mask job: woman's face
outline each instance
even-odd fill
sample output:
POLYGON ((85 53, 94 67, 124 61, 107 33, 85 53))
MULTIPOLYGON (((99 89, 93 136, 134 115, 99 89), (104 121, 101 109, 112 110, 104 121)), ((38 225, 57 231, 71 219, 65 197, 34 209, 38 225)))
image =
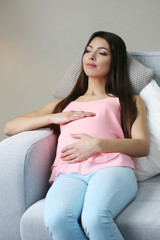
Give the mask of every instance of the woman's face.
POLYGON ((110 70, 111 62, 111 55, 109 46, 105 39, 99 38, 100 37, 95 37, 89 44, 86 49, 86 51, 83 57, 83 68, 87 76, 93 78, 100 78, 98 79, 105 78, 106 80, 106 77, 108 74, 110 70))

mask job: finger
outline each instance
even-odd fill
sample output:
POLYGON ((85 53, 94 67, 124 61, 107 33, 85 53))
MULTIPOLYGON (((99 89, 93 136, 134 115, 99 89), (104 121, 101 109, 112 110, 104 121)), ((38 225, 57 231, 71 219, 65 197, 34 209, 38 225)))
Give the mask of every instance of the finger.
POLYGON ((72 116, 79 117, 93 116, 97 115, 93 112, 79 111, 72 111, 72 116))
POLYGON ((73 149, 72 143, 71 145, 69 145, 65 147, 61 150, 61 153, 63 153, 69 150, 73 149))
POLYGON ((68 162, 73 161, 78 157, 74 154, 71 154, 71 155, 65 157, 61 160, 68 162))
POLYGON ((73 149, 69 150, 68 150, 61 154, 60 157, 63 158, 64 158, 72 154, 74 154, 74 153, 73 149))
POLYGON ((94 116, 97 115, 93 112, 84 112, 85 116, 94 116))
POLYGON ((82 135, 83 134, 70 134, 72 138, 79 139, 81 139, 82 135))
POLYGON ((79 159, 75 157, 73 160, 67 161, 68 164, 73 164, 81 161, 79 159))

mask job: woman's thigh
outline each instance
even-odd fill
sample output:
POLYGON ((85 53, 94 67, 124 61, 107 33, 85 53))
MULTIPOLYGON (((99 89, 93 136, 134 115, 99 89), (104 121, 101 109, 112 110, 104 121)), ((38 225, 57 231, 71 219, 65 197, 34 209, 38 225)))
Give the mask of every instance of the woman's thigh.
POLYGON ((77 239, 81 239, 85 240, 87 239, 79 224, 80 215, 83 207, 84 199, 87 187, 86 183, 80 179, 74 178, 67 174, 63 174, 59 177, 58 177, 51 187, 48 192, 45 200, 44 219, 46 227, 51 237, 56 240, 77 239))
POLYGON ((65 214, 70 214, 71 212, 75 218, 79 218, 81 211, 83 207, 84 199, 87 187, 86 183, 78 179, 71 177, 59 176, 55 181, 50 188, 46 196, 45 202, 45 206, 44 217, 47 222, 47 219, 61 217, 61 213, 65 218, 65 214))
POLYGON ((83 210, 83 214, 87 215, 86 214, 91 216, 94 212, 99 211, 97 212, 109 210, 114 218, 118 215, 123 208, 135 197, 137 190, 137 183, 136 178, 134 172, 131 168, 125 167, 111 167, 109 168, 102 169, 96 172, 90 180, 88 186, 85 197, 84 205, 83 210))

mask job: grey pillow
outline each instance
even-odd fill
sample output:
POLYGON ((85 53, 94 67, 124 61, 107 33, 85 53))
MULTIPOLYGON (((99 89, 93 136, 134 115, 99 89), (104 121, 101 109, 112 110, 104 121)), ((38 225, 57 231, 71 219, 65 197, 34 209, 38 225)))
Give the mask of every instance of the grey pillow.
MULTIPOLYGON (((130 89, 133 94, 139 94, 142 89, 150 82, 153 77, 154 73, 152 69, 146 67, 130 55, 128 54, 127 58, 128 60, 128 65, 129 83, 130 89)), ((55 98, 63 98, 65 97, 70 93, 74 86, 79 76, 82 66, 81 60, 82 58, 82 54, 80 54, 75 60, 62 79, 56 88, 53 94, 55 98)))

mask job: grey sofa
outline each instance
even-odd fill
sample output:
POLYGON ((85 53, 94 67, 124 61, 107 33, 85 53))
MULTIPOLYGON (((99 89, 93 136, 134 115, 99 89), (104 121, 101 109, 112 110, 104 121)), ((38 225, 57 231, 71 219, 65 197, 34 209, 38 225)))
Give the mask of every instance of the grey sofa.
MULTIPOLYGON (((57 141, 56 137, 52 133, 49 129, 40 129, 40 130, 24 132, 6 139, 0 143, 0 240, 51 240, 45 228, 43 219, 44 198, 49 187, 48 181, 50 173, 50 168, 54 160, 57 141)), ((138 183, 139 187, 136 198, 122 211, 116 219, 119 228, 126 240, 160 240, 160 174, 151 179, 138 183)), ((155 72, 154 78, 160 86, 160 53, 130 53, 137 59, 145 65, 153 69, 155 72)))

